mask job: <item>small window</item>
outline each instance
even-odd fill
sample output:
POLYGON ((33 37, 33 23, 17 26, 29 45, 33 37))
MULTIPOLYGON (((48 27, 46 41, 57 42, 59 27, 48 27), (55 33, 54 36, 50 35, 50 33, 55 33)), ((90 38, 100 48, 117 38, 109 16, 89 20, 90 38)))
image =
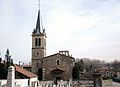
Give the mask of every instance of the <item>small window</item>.
POLYGON ((59 65, 59 60, 57 60, 57 65, 59 65))
POLYGON ((35 40, 35 46, 37 46, 37 37, 35 40))
POLYGON ((39 43, 38 43, 40 47, 41 45, 41 39, 39 37, 38 41, 39 39, 39 43))
POLYGON ((37 52, 37 55, 39 55, 39 52, 37 52))

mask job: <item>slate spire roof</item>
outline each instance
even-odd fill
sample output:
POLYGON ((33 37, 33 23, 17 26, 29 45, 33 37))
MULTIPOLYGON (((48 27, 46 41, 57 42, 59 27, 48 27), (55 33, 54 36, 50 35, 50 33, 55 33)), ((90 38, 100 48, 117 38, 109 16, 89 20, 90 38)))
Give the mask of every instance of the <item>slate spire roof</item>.
POLYGON ((37 19, 36 26, 34 30, 33 31, 32 35, 45 35, 46 36, 45 28, 43 28, 42 18, 41 15, 40 7, 40 3, 39 1, 39 6, 37 19))
MULTIPOLYGON (((40 12, 40 8, 38 11, 38 15, 36 24, 36 28, 33 30, 33 34, 38 35, 43 34, 41 32, 41 28, 42 28, 41 26, 42 24, 41 23, 40 12)), ((44 29, 42 29, 42 30, 43 30, 44 29)))
POLYGON ((38 14, 36 25, 36 31, 40 33, 41 33, 41 26, 40 22, 41 24, 40 19, 40 11, 39 9, 38 14))

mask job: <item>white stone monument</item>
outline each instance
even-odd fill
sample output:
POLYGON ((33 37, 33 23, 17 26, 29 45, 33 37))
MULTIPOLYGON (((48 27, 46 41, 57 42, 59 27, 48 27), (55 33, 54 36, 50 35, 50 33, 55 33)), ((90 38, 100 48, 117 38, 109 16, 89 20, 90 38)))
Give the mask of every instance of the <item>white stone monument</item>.
POLYGON ((15 70, 14 66, 10 66, 8 69, 7 84, 7 87, 15 87, 15 70))

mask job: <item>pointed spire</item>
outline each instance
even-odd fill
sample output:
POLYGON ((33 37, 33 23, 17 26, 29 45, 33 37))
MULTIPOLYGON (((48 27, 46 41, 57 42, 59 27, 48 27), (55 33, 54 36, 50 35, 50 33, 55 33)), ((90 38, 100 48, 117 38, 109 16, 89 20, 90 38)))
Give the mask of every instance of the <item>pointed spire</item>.
POLYGON ((38 10, 39 8, 38 12, 38 16, 36 26, 36 33, 39 34, 41 33, 41 24, 40 11, 40 0, 38 0, 38 10))
POLYGON ((36 26, 36 31, 40 33, 41 32, 40 28, 41 29, 40 25, 41 27, 40 22, 40 9, 38 12, 38 16, 36 26))
POLYGON ((38 15, 36 24, 36 28, 33 30, 32 34, 35 35, 46 35, 45 30, 43 27, 41 15, 40 8, 40 0, 38 0, 38 8, 39 6, 38 11, 38 15))

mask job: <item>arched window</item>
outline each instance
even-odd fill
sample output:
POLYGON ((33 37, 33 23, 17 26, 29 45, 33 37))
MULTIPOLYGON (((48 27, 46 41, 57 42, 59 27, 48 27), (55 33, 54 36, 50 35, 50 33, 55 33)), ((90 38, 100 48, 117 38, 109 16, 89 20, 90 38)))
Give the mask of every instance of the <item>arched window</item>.
POLYGON ((39 46, 41 46, 41 39, 39 37, 39 46))
POLYGON ((37 46, 37 38, 35 38, 35 46, 37 46))
POLYGON ((60 64, 59 61, 59 60, 56 61, 57 63, 58 66, 60 64))

